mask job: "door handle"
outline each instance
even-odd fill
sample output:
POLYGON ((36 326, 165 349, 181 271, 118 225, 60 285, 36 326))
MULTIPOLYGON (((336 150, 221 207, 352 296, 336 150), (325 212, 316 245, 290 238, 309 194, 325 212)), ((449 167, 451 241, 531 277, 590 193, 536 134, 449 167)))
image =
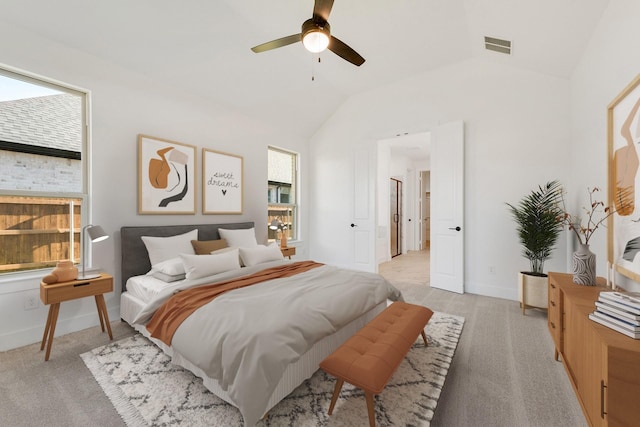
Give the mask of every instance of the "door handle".
POLYGON ((461 227, 459 226, 454 227, 456 228, 450 227, 449 230, 461 231, 461 227))
POLYGON ((357 225, 353 223, 350 224, 350 225, 352 228, 357 227, 357 225))

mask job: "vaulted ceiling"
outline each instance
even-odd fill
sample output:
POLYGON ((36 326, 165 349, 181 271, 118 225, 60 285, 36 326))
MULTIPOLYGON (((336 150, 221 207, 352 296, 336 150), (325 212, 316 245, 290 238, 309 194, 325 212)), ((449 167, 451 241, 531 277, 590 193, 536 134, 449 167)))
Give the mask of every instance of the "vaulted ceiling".
POLYGON ((253 53, 251 47, 270 40, 300 32, 301 23, 312 16, 313 0, 120 0, 98 1, 74 0, 2 0, 0 22, 5 21, 143 76, 165 87, 172 87, 202 96, 218 104, 290 129, 303 137, 310 137, 344 100, 353 94, 470 58, 481 58, 565 78, 570 77, 609 0, 336 0, 329 19, 332 34, 348 44, 367 60, 360 68, 327 51, 320 54, 321 63, 299 43, 259 54, 253 53), (484 50, 484 35, 513 41, 513 51, 511 56, 484 50))

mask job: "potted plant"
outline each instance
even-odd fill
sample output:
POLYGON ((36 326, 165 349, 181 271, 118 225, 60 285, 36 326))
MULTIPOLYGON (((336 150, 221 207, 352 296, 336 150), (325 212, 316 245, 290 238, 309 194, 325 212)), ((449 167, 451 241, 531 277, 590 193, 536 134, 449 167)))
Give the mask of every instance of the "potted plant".
POLYGON ((519 298, 523 313, 527 307, 534 307, 547 308, 548 302, 547 276, 544 272, 544 262, 550 257, 563 226, 564 211, 561 204, 562 198, 562 185, 555 179, 533 190, 516 205, 507 204, 517 224, 517 230, 520 241, 523 247, 523 255, 530 261, 530 270, 519 273, 519 298))

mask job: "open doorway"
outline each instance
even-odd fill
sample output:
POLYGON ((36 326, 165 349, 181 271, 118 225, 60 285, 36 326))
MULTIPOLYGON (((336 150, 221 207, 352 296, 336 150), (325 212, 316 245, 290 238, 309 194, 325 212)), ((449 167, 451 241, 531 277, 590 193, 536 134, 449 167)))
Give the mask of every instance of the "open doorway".
POLYGON ((426 249, 430 248, 431 215, 431 202, 430 179, 430 171, 420 171, 420 192, 421 200, 420 209, 421 213, 420 222, 420 249, 426 249))
POLYGON ((421 249, 425 249, 430 247, 430 202, 431 204, 430 192, 423 192, 423 206, 422 229, 422 244, 421 249))
POLYGON ((389 248, 389 178, 402 175, 404 184, 403 193, 403 247, 406 251, 424 252, 429 255, 422 264, 426 267, 423 282, 431 287, 464 294, 464 121, 454 121, 439 125, 430 132, 401 136, 378 141, 377 152, 375 214, 376 228, 375 263, 380 274, 389 271, 387 261, 397 265, 401 259, 407 259, 404 255, 391 259, 389 248), (422 236, 418 224, 423 220, 422 211, 418 209, 422 203, 422 187, 417 183, 422 180, 421 170, 429 171, 429 226, 430 232, 429 249, 422 249, 418 242, 422 236), (421 149, 428 153, 423 159, 417 160, 421 149))
POLYGON ((390 225, 389 223, 390 230, 390 253, 392 258, 402 254, 402 181, 395 178, 390 178, 390 225))
POLYGON ((383 256, 378 256, 378 272, 404 292, 420 288, 425 289, 429 286, 430 276, 429 230, 430 220, 429 200, 425 200, 425 190, 429 190, 429 155, 430 133, 426 133, 406 135, 379 141, 378 150, 378 200, 381 205, 383 200, 389 200, 389 208, 384 202, 384 209, 378 209, 378 251, 384 250, 383 256), (396 204, 398 209, 393 209, 396 204))

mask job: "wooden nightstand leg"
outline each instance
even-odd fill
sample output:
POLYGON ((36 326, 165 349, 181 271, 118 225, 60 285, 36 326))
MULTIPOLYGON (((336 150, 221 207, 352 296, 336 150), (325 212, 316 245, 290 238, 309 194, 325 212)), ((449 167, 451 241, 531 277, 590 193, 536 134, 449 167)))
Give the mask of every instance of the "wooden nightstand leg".
POLYGON ((42 351, 44 348, 47 341, 47 336, 49 332, 50 329, 53 310, 53 306, 50 305, 48 313, 48 315, 44 332, 41 344, 41 346, 40 350, 42 351))
POLYGON ((101 294, 95 296, 96 303, 101 325, 103 333, 105 330, 105 324, 111 341, 113 339, 112 332, 109 321, 108 314, 105 301, 103 295, 101 294))
POLYGON ((102 332, 105 332, 105 327, 102 312, 102 308, 97 294, 95 297, 95 298, 97 309, 99 316, 100 323, 102 332))
POLYGON ((50 306, 50 314, 49 312, 50 319, 50 323, 48 327, 49 337, 48 335, 45 357, 45 361, 48 361, 50 354, 56 326, 58 314, 59 314, 60 303, 55 303, 50 306))

